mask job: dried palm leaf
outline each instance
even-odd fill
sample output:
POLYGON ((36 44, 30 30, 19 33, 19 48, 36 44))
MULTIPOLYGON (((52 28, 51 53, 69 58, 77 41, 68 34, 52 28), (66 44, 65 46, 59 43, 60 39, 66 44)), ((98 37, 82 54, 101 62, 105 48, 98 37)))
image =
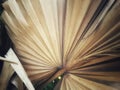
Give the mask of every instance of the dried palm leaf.
POLYGON ((18 56, 30 79, 34 83, 40 81, 39 84, 41 85, 45 85, 52 81, 59 76, 63 76, 62 81, 61 79, 57 86, 61 90, 79 90, 94 90, 116 90, 119 88, 109 85, 102 83, 104 82, 99 82, 100 80, 110 82, 120 83, 120 79, 119 78, 120 74, 120 70, 116 71, 110 70, 112 71, 99 71, 100 68, 108 68, 111 66, 117 65, 117 63, 108 63, 104 63, 120 57, 120 1, 118 0, 8 0, 3 4, 4 10, 2 16, 6 24, 6 28, 8 29, 8 33, 11 39, 14 44, 14 49, 18 56), (97 66, 98 63, 102 63, 97 66))

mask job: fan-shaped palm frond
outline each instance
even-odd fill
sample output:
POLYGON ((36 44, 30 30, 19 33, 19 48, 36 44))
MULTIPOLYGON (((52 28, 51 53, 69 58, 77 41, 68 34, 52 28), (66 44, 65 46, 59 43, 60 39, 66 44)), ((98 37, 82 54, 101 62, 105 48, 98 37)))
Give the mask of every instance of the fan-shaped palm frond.
POLYGON ((19 58, 29 77, 32 82, 40 81, 39 85, 40 84, 46 84, 50 82, 59 76, 63 75, 62 80, 55 86, 60 88, 60 90, 79 90, 95 90, 117 90, 117 88, 112 85, 103 83, 105 82, 120 83, 120 71, 113 71, 111 68, 109 71, 109 68, 117 64, 118 62, 116 58, 120 57, 120 0, 7 0, 3 5, 4 9, 5 9, 2 15, 7 27, 9 35, 11 39, 14 44, 14 48, 19 58))

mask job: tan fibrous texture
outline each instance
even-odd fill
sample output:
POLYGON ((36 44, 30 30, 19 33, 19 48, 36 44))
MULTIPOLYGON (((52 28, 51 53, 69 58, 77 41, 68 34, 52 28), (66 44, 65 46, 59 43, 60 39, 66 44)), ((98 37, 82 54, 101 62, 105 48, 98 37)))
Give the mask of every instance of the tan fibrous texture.
POLYGON ((9 81, 12 76, 14 73, 14 71, 8 62, 4 62, 4 63, 1 74, 0 75, 0 90, 6 90, 7 88, 8 83, 9 85, 9 81))
POLYGON ((31 81, 39 81, 48 83, 56 78, 61 75, 63 75, 62 81, 59 82, 57 86, 62 90, 79 90, 95 90, 117 90, 116 85, 112 85, 103 83, 101 82, 109 82, 120 83, 120 69, 117 71, 105 71, 108 67, 108 69, 112 66, 119 64, 112 59, 120 58, 120 1, 118 0, 60 0, 8 0, 3 4, 4 10, 2 16, 6 24, 7 29, 10 37, 14 45, 14 48, 17 54, 31 81), (114 62, 109 62, 112 60, 114 62))

